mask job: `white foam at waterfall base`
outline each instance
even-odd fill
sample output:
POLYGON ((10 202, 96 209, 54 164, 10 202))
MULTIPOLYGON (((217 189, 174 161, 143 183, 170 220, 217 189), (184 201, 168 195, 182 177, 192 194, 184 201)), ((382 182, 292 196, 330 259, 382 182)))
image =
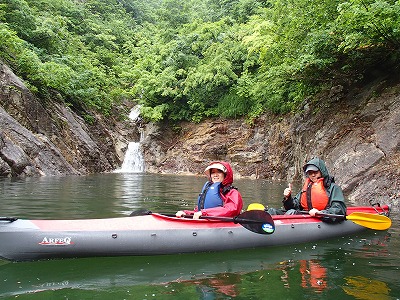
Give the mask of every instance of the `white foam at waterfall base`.
POLYGON ((144 172, 144 161, 142 153, 140 149, 140 143, 138 142, 130 142, 128 145, 128 149, 127 149, 123 163, 120 169, 119 169, 114 172, 121 173, 139 173, 144 172))

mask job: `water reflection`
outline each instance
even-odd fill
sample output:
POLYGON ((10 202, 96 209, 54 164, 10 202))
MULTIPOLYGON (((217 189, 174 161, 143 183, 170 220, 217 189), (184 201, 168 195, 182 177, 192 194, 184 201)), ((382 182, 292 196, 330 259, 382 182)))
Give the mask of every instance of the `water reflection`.
MULTIPOLYGON (((357 282, 356 277, 344 276, 347 262, 335 258, 346 252, 352 252, 366 246, 365 241, 384 239, 386 235, 376 236, 368 234, 356 240, 341 239, 325 242, 295 246, 210 253, 158 256, 103 258, 71 259, 16 263, 5 263, 0 266, 0 279, 7 284, 0 287, 0 296, 11 296, 60 290, 58 295, 62 295, 61 291, 79 290, 84 291, 93 290, 105 292, 134 290, 151 284, 151 289, 163 294, 168 290, 175 295, 191 285, 199 300, 208 295, 222 295, 231 297, 248 295, 248 288, 260 292, 268 286, 273 286, 277 297, 272 299, 280 299, 286 290, 303 292, 311 295, 316 292, 325 294, 327 289, 332 289, 341 278, 345 278, 343 293, 353 293, 357 282)), ((385 295, 385 291, 375 290, 375 295, 385 295)))
POLYGON ((187 286, 196 285, 196 291, 199 295, 199 299, 218 299, 222 295, 232 297, 236 297, 240 295, 239 286, 241 279, 241 275, 234 273, 220 273, 210 278, 206 278, 182 282, 182 284, 187 286))
MULTIPOLYGON (((127 215, 134 210, 149 209, 154 211, 173 212, 183 208, 194 209, 198 194, 205 181, 205 177, 198 176, 155 175, 135 173, 115 173, 111 174, 99 174, 87 176, 49 177, 18 179, 0 179, 1 190, 0 199, 0 208, 3 215, 11 215, 20 217, 41 218, 86 218, 107 217, 127 215)), ((280 205, 281 194, 283 188, 280 184, 259 180, 242 179, 234 181, 243 196, 246 205, 253 202, 259 202, 265 204, 280 205)))
POLYGON ((363 277, 364 276, 353 276, 345 278, 345 284, 342 289, 349 295, 353 296, 357 299, 362 300, 377 300, 375 299, 384 300, 388 300, 393 298, 390 295, 390 289, 387 284, 381 281, 363 277))
MULTIPOLYGON (((262 299, 292 299, 304 298, 313 299, 366 299, 371 294, 376 299, 395 299, 400 297, 400 279, 398 275, 400 264, 400 256, 398 250, 400 246, 398 214, 392 217, 393 224, 389 232, 368 231, 361 235, 308 244, 274 248, 208 253, 147 257, 94 258, 17 263, 0 261, 0 297, 42 298, 47 296, 54 299, 68 298, 73 299, 111 298, 118 299, 262 299)), ((148 209, 158 212, 174 212, 181 208, 193 208, 205 178, 201 176, 184 176, 116 173, 86 176, 52 177, 17 179, 0 179, 0 215, 35 218, 86 218, 124 216, 135 210, 148 209)), ((277 207, 281 205, 282 192, 287 183, 271 183, 266 180, 234 180, 247 205, 256 202, 277 207)))
POLYGON ((142 197, 144 190, 144 176, 140 174, 134 173, 120 173, 114 177, 114 182, 113 186, 114 192, 114 199, 117 199, 115 204, 114 213, 117 214, 121 213, 125 215, 129 215, 133 211, 141 207, 142 197))
POLYGON ((298 271, 301 277, 300 283, 302 288, 315 290, 318 294, 327 288, 327 269, 323 266, 321 261, 317 259, 311 259, 307 260, 301 259, 295 262, 290 260, 282 262, 279 268, 282 272, 282 276, 280 277, 283 283, 284 287, 289 288, 291 285, 290 270, 294 270, 298 271))

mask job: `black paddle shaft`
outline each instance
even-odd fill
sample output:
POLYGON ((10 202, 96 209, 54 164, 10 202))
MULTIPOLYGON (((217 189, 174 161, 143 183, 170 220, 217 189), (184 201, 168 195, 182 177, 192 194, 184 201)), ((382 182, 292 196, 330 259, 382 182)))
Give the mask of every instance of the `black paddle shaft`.
MULTIPOLYGON (((242 225, 242 226, 250 231, 260 234, 271 234, 275 231, 275 227, 274 222, 270 214, 263 210, 249 210, 251 211, 246 211, 239 215, 235 217, 229 217, 207 216, 200 216, 201 219, 219 220, 220 221, 231 222, 242 225)), ((143 210, 139 211, 131 212, 130 216, 150 215, 154 213, 149 210, 143 210)), ((162 215, 169 217, 177 217, 173 214, 156 213, 162 215)), ((182 218, 191 218, 194 216, 186 215, 182 218)))

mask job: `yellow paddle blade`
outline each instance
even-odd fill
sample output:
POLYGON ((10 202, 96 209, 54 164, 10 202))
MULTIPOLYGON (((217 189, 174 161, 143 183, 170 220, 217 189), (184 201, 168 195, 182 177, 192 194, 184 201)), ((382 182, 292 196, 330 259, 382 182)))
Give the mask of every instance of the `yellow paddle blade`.
POLYGON ((385 230, 391 227, 391 219, 386 216, 377 214, 364 213, 360 212, 354 212, 347 216, 346 217, 347 220, 350 220, 357 224, 371 229, 378 230, 385 230))
POLYGON ((254 210, 263 210, 265 209, 264 205, 263 205, 259 203, 252 203, 248 205, 247 211, 254 210))

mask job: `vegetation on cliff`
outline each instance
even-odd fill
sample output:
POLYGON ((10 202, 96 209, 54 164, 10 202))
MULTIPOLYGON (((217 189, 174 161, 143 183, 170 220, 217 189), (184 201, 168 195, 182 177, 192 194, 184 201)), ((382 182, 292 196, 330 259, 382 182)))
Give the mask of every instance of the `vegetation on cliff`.
POLYGON ((388 0, 321 1, 313 0, 136 0, 0 0, 0 58, 6 63, 43 99, 60 95, 64 102, 82 112, 87 108, 94 108, 107 115, 115 104, 126 99, 142 104, 142 115, 148 120, 159 121, 164 119, 198 121, 209 116, 237 117, 246 116, 251 119, 266 111, 280 113, 295 109, 306 97, 335 84, 345 85, 370 75, 372 71, 382 70, 389 72, 397 70, 400 62, 400 1, 388 0))

